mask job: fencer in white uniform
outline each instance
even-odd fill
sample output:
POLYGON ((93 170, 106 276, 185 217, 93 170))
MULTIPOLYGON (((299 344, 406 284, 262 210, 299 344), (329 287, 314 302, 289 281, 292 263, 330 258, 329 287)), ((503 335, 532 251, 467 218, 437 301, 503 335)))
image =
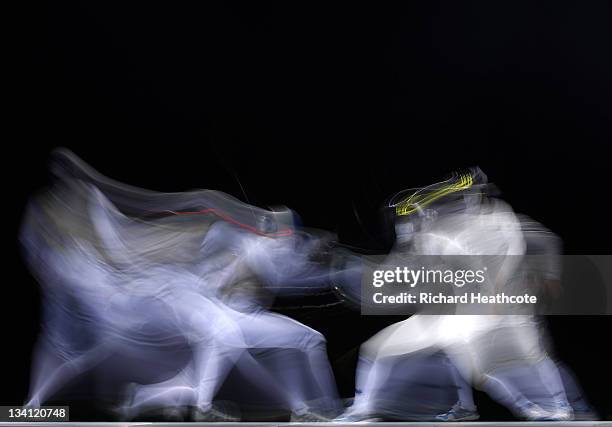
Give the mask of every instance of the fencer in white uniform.
MULTIPOLYGON (((325 340, 322 334, 294 320, 266 309, 266 305, 275 294, 290 294, 297 289, 301 294, 315 291, 328 285, 328 272, 308 258, 316 244, 316 238, 295 231, 288 236, 274 236, 278 225, 267 216, 262 216, 255 232, 238 227, 226 221, 218 221, 208 229, 200 249, 200 261, 186 270, 169 266, 165 269, 158 267, 143 273, 145 277, 156 277, 160 288, 168 289, 164 297, 184 330, 213 334, 205 340, 197 336, 192 363, 173 378, 159 383, 133 386, 128 404, 123 409, 130 414, 150 406, 176 407, 181 406, 195 406, 193 418, 201 421, 224 417, 213 405, 213 400, 229 371, 236 366, 248 379, 267 386, 279 399, 287 402, 295 420, 320 420, 338 413, 340 406, 332 370, 327 359, 325 340), (274 370, 266 369, 254 362, 252 355, 245 351, 276 349, 274 370), (291 353, 283 354, 282 349, 303 352, 307 363, 298 367, 290 363, 291 353), (192 324, 202 315, 208 324, 192 324)), ((116 226, 108 224, 103 232, 108 246, 112 246, 113 235, 120 242, 116 226)))
MULTIPOLYGON (((295 419, 321 419, 321 414, 339 412, 339 403, 323 335, 300 323, 267 310, 275 294, 300 294, 318 291, 328 285, 328 271, 309 258, 318 247, 318 238, 310 233, 282 230, 271 232, 270 227, 277 227, 274 213, 242 203, 222 193, 204 190, 195 192, 162 194, 130 187, 103 177, 65 150, 58 151, 52 165, 59 180, 33 199, 23 224, 21 237, 26 259, 42 285, 44 297, 43 328, 34 358, 29 405, 39 406, 74 379, 117 353, 147 361, 126 374, 137 379, 120 410, 127 418, 149 408, 195 407, 194 420, 230 420, 211 406, 230 369, 237 368, 246 380, 264 386, 270 395, 287 404, 295 419), (279 349, 270 358, 276 365, 271 369, 258 362, 256 353, 279 349), (284 350, 294 350, 303 354, 306 364, 286 363, 297 359, 284 350), (186 366, 178 370, 170 367, 180 362, 187 348, 191 354, 186 366), (195 209, 198 216, 180 215, 175 211, 195 209), (258 215, 265 220, 255 226, 248 223, 258 215)), ((125 380, 120 366, 105 366, 105 379, 125 380)))
MULTIPOLYGON (((529 315, 495 314, 495 308, 484 315, 465 314, 459 311, 454 315, 442 315, 418 313, 403 321, 386 328, 362 345, 356 379, 357 392, 353 406, 338 420, 349 421, 372 419, 377 417, 377 395, 383 388, 392 366, 389 361, 396 357, 444 351, 452 361, 460 394, 461 410, 438 420, 477 419, 476 408, 462 390, 469 384, 485 392, 520 417, 530 419, 567 419, 569 415, 563 402, 554 412, 545 410, 528 399, 520 390, 521 384, 500 376, 498 372, 509 365, 534 364, 546 359, 533 318, 529 315), (499 342, 507 344, 500 348, 499 342)), ((510 207, 499 199, 484 197, 483 191, 486 177, 478 171, 468 179, 457 178, 417 192, 410 207, 411 215, 400 216, 396 222, 396 245, 390 258, 409 255, 462 256, 476 257, 487 256, 487 288, 499 290, 508 284, 518 271, 525 253, 525 242, 520 223, 510 207), (458 180, 471 183, 465 189, 456 184, 458 180), (478 190, 472 183, 477 176, 480 180, 478 190)))

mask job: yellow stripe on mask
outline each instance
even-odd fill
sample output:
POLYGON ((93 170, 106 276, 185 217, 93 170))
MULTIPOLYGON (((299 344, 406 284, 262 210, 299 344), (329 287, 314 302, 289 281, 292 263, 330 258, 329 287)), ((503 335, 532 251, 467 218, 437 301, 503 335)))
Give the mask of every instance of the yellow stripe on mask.
POLYGON ((409 215, 430 204, 434 201, 448 194, 467 189, 471 187, 473 183, 473 179, 471 175, 461 175, 458 181, 438 189, 428 194, 414 194, 404 201, 399 203, 396 207, 396 214, 399 216, 404 216, 409 215))

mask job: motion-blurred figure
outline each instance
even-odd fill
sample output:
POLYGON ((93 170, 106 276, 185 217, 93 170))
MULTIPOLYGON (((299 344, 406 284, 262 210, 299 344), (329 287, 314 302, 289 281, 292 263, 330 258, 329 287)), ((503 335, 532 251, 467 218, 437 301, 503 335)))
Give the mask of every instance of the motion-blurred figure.
POLYGON ((288 405, 296 420, 320 419, 338 412, 338 398, 323 335, 304 325, 267 310, 275 294, 300 294, 318 291, 329 284, 327 269, 309 259, 319 245, 318 236, 295 229, 290 211, 279 213, 252 207, 216 191, 162 194, 130 187, 103 177, 66 151, 57 151, 52 166, 57 178, 53 186, 32 200, 20 234, 25 257, 42 285, 45 312, 41 336, 35 354, 28 406, 39 406, 79 375, 100 365, 113 354, 147 361, 154 369, 134 369, 126 375, 119 366, 105 367, 105 378, 133 382, 119 411, 129 419, 144 410, 164 408, 176 415, 181 407, 194 407, 194 420, 234 420, 213 407, 214 398, 232 367, 238 369, 247 380, 264 385, 272 397, 288 405), (273 369, 267 368, 257 361, 257 352, 277 352, 273 369), (302 366, 288 363, 287 348, 304 354, 308 363, 302 366), (184 358, 186 346, 190 355, 184 358))
MULTIPOLYGON (((460 396, 451 410, 436 417, 439 421, 465 421, 479 418, 470 390, 473 385, 509 409, 518 417, 534 420, 566 420, 571 418, 571 411, 556 367, 542 347, 535 318, 530 314, 497 314, 495 305, 480 315, 470 314, 458 305, 456 315, 427 314, 427 309, 385 329, 362 345, 356 377, 356 394, 353 406, 338 420, 343 421, 369 420, 380 416, 378 397, 384 389, 392 368, 398 358, 416 354, 432 354, 443 351, 451 361, 448 368, 460 396), (527 386, 545 398, 540 406, 527 397, 527 386), (536 373, 525 381, 525 372, 536 373)), ((477 257, 485 257, 487 261, 487 290, 498 291, 517 284, 527 286, 521 275, 528 244, 542 241, 542 236, 531 233, 526 239, 527 230, 508 205, 500 200, 486 195, 486 176, 476 168, 469 174, 456 176, 447 181, 424 188, 408 195, 400 195, 398 203, 392 203, 396 213, 396 244, 389 258, 400 260, 391 265, 408 264, 411 255, 450 257, 464 256, 467 264, 477 257)), ((558 272, 553 262, 548 273, 554 276, 558 272)), ((463 267, 474 269, 474 264, 463 267)))

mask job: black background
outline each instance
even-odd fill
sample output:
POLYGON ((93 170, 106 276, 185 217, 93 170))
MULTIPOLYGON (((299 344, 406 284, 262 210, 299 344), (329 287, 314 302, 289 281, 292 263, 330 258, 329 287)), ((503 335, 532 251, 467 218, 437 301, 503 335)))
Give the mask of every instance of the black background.
MULTIPOLYGON (((97 2, 30 4, 13 36, 19 52, 16 63, 18 96, 12 106, 15 129, 5 167, 17 171, 4 184, 13 195, 12 228, 5 241, 11 249, 7 265, 18 273, 6 283, 7 338, 1 403, 20 404, 26 392, 31 348, 38 325, 38 290, 19 258, 15 237, 26 198, 48 181, 46 164, 51 148, 65 145, 106 175, 137 186, 164 191, 180 191, 195 188, 218 189, 260 206, 284 204, 298 211, 306 225, 336 231, 343 242, 379 251, 389 249, 380 210, 384 199, 399 189, 432 183, 455 169, 478 165, 501 190, 504 197, 518 211, 537 219, 563 237, 566 253, 611 254, 609 197, 612 79, 612 4, 605 2, 412 2, 404 7, 341 7, 205 5, 97 2)), ((609 317, 553 317, 549 321, 558 356, 575 371, 592 402, 604 417, 612 419, 608 346, 611 322, 609 317)), ((336 361, 393 319, 361 318, 347 307, 293 314, 326 334, 343 395, 351 395, 352 368, 336 361)), ((479 394, 477 402, 485 419, 508 418, 508 413, 479 394)))

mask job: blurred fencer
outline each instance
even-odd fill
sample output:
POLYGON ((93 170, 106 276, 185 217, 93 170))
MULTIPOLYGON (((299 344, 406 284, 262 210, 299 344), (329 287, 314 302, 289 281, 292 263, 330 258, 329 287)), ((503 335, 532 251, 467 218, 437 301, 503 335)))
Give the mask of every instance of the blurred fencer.
MULTIPOLYGON (((256 232, 247 231, 226 222, 214 223, 205 236, 201 249, 202 259, 207 261, 194 265, 193 269, 200 279, 201 293, 208 294, 228 307, 227 311, 238 328, 247 348, 253 350, 277 349, 274 353, 274 377, 284 385, 283 392, 288 399, 294 420, 321 420, 340 410, 334 378, 326 354, 325 338, 318 332, 294 320, 266 309, 268 292, 286 295, 295 293, 304 294, 328 286, 328 272, 307 258, 316 240, 296 231, 289 236, 269 237, 273 233, 277 233, 279 224, 267 216, 259 216, 256 232), (298 350, 306 355, 306 364, 297 368, 292 362, 293 354, 281 350, 298 350), (314 379, 315 389, 307 384, 310 377, 314 379)), ((139 387, 137 401, 148 395, 158 393, 165 387, 164 383, 139 387)), ((234 363, 226 358, 215 365, 216 372, 226 372, 234 363)), ((210 398, 204 403, 210 405, 210 398)))
MULTIPOLYGON (((432 354, 442 351, 450 358, 450 371, 459 395, 456 403, 451 410, 436 417, 439 421, 465 421, 479 418, 471 393, 472 386, 484 391, 519 417, 534 420, 566 420, 571 418, 571 411, 556 367, 541 345, 537 322, 531 314, 496 314, 494 306, 482 316, 459 311, 454 315, 427 314, 427 309, 383 330, 362 345, 356 377, 356 393, 353 405, 339 420, 344 421, 368 420, 381 416, 379 398, 396 360, 417 354, 432 354), (535 403, 528 395, 526 386, 540 394, 542 405, 535 403), (537 374, 529 377, 529 383, 516 372, 537 374)), ((541 240, 534 233, 526 239, 523 226, 510 207, 499 199, 486 196, 486 177, 478 168, 465 175, 457 175, 446 181, 400 196, 400 200, 392 204, 396 213, 396 243, 389 258, 409 260, 410 255, 430 255, 441 257, 465 256, 465 263, 473 262, 474 257, 487 257, 487 288, 495 291, 526 282, 518 279, 527 249, 526 240, 541 240)), ((555 275, 554 261, 548 273, 555 275)))
POLYGON ((266 385, 268 392, 289 406, 295 419, 321 419, 323 414, 333 415, 339 408, 334 379, 327 358, 324 336, 293 320, 266 310, 275 294, 304 294, 328 286, 327 270, 309 259, 320 243, 320 237, 294 228, 289 211, 277 213, 247 205, 222 193, 210 191, 162 194, 127 186, 102 176, 67 151, 56 151, 52 166, 58 179, 51 188, 34 197, 23 224, 21 238, 27 260, 43 286, 45 312, 43 329, 35 355, 28 405, 39 406, 76 377, 116 354, 148 361, 127 374, 106 370, 105 377, 133 383, 120 409, 127 418, 151 408, 177 409, 187 406, 194 408, 194 420, 232 420, 212 406, 214 398, 231 369, 237 368, 247 380, 266 385), (277 349, 273 370, 258 362, 256 353, 277 349), (297 350, 306 356, 307 363, 298 367, 286 361, 291 357, 282 350, 297 350), (187 347, 191 356, 181 358, 187 347), (147 364, 155 367, 145 373, 147 364))
MULTIPOLYGON (((277 238, 269 237, 270 233, 278 232, 280 222, 267 216, 259 216, 258 221, 258 233, 250 233, 226 223, 217 223, 212 226, 201 248, 206 255, 205 259, 227 257, 225 268, 215 264, 211 272, 209 265, 204 266, 205 271, 198 272, 215 283, 221 291, 225 302, 240 313, 236 318, 250 349, 264 349, 269 348, 298 350, 306 355, 306 365, 296 370, 289 367, 290 353, 277 352, 275 370, 294 397, 292 404, 294 419, 309 420, 320 420, 324 414, 328 416, 338 412, 340 408, 333 373, 327 359, 325 340, 322 334, 288 317, 269 311, 257 295, 258 286, 264 285, 266 291, 285 296, 297 293, 301 295, 326 289, 329 285, 328 269, 309 259, 314 249, 318 247, 318 239, 297 230, 290 235, 277 238), (314 379, 318 391, 309 397, 304 387, 305 381, 304 374, 314 379)), ((286 211, 284 215, 290 215, 290 211, 286 211)))
MULTIPOLYGON (((87 227, 81 230, 55 230, 63 220, 75 228, 78 224, 56 211, 52 216, 31 210, 23 228, 22 240, 26 246, 26 252, 43 285, 46 315, 33 369, 33 381, 27 405, 38 406, 76 377, 99 364, 114 353, 135 357, 145 354, 151 346, 163 347, 182 344, 182 340, 189 341, 196 369, 190 384, 197 383, 198 387, 177 386, 160 392, 150 403, 187 404, 196 399, 200 402, 210 401, 222 378, 213 367, 217 360, 236 360, 246 347, 238 329, 225 313, 222 306, 197 292, 198 277, 183 268, 146 259, 128 248, 118 236, 127 232, 127 227, 119 228, 117 212, 111 211, 111 204, 92 186, 70 183, 79 189, 70 200, 65 192, 55 192, 51 198, 38 198, 39 209, 52 210, 58 200, 77 210, 76 197, 87 199, 80 213, 87 217, 87 227)), ((106 371, 106 376, 111 377, 118 373, 106 371)))
MULTIPOLYGON (((531 401, 544 411, 537 419, 550 420, 565 420, 574 417, 572 408, 569 404, 558 367, 551 358, 543 342, 544 336, 541 319, 527 314, 516 315, 507 314, 502 317, 499 325, 472 347, 478 350, 487 370, 494 373, 495 379, 503 382, 506 388, 512 391, 518 405, 525 405, 526 401, 531 401)), ((524 244, 524 255, 517 264, 513 274, 505 281, 504 288, 527 289, 536 294, 542 295, 560 285, 561 268, 560 264, 561 242, 556 235, 535 221, 523 215, 516 216, 524 244)), ((454 378, 459 394, 457 403, 446 413, 440 415, 436 418, 443 421, 450 421, 468 417, 475 411, 471 386, 467 384, 462 376, 454 369, 455 374, 454 378)), ((477 355, 471 355, 470 359, 476 359, 477 355)), ((533 416, 533 412, 524 415, 533 416)))

